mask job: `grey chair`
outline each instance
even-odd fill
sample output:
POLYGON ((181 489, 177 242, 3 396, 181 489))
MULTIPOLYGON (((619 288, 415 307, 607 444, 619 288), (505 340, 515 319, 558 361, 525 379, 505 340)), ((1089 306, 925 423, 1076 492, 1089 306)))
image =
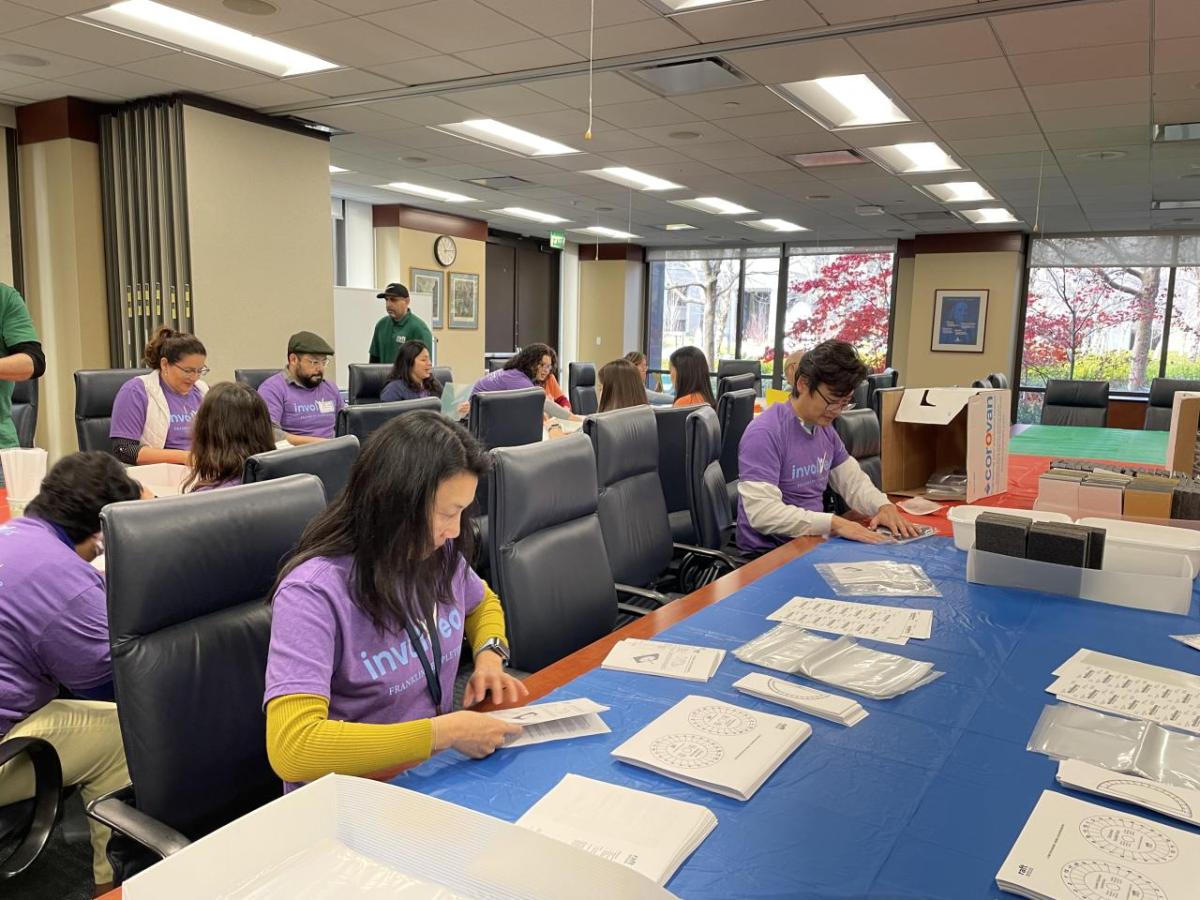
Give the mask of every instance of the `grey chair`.
POLYGON ((695 540, 690 509, 686 472, 682 463, 686 452, 686 422, 690 413, 695 411, 696 406, 678 407, 650 406, 656 421, 658 456, 658 470, 661 487, 667 506, 668 516, 673 541, 693 544, 695 540))
POLYGON ((450 367, 442 366, 434 366, 432 372, 433 377, 441 384, 444 385, 454 381, 453 371, 450 367))
MULTIPOLYGON (((857 460, 860 466, 876 487, 881 489, 882 479, 881 432, 879 417, 874 409, 852 409, 844 412, 834 420, 834 427, 843 442, 849 455, 857 460)), ((849 505, 831 486, 826 489, 824 501, 826 509, 841 516, 849 511, 849 505)))
POLYGON ((725 477, 727 495, 732 513, 736 516, 738 498, 737 485, 739 474, 739 450, 742 437, 747 427, 753 419, 755 395, 751 389, 724 393, 718 401, 717 410, 721 439, 720 464, 725 477))
POLYGON ((718 401, 726 392, 749 389, 757 393, 757 387, 760 380, 752 373, 744 373, 744 374, 724 376, 718 378, 716 397, 718 401))
POLYGON ((1010 385, 1009 377, 1003 373, 997 372, 989 375, 987 379, 991 387, 998 389, 1008 389, 1010 385))
POLYGON ((235 369, 234 373, 235 381, 239 383, 245 384, 257 391, 264 381, 281 371, 281 367, 273 368, 255 368, 257 369, 245 368, 235 369))
POLYGON ((316 476, 323 486, 327 500, 331 502, 345 486, 348 480, 351 468, 359 453, 359 439, 351 435, 320 442, 270 451, 252 456, 246 460, 243 473, 243 483, 247 484, 277 479, 299 474, 310 474, 316 476))
POLYGON ((1143 430, 1169 431, 1175 392, 1184 391, 1192 392, 1200 391, 1200 381, 1194 380, 1155 378, 1151 383, 1143 430))
POLYGON ((38 400, 39 396, 38 379, 28 379, 14 383, 11 401, 11 415, 17 434, 19 447, 30 448, 34 446, 38 416, 38 400))
POLYGON ((485 353, 484 358, 485 369, 488 373, 502 369, 507 362, 516 353, 510 352, 499 352, 497 353, 485 353))
MULTIPOLYGON (((719 386, 721 378, 749 374, 755 377, 753 388, 757 394, 761 394, 762 382, 761 362, 756 359, 722 359, 718 363, 715 375, 719 386)), ((745 385, 739 385, 736 389, 741 389, 745 385)))
POLYGON ((349 435, 355 436, 363 445, 372 433, 391 419, 403 414, 422 410, 441 411, 442 406, 440 398, 429 397, 410 400, 354 405, 348 405, 339 410, 336 422, 335 433, 338 437, 349 435))
POLYGON ((1109 383, 1104 381, 1051 380, 1046 384, 1041 419, 1042 424, 1052 425, 1106 427, 1107 421, 1109 383))
POLYGON ((110 451, 111 441, 109 435, 113 405, 117 394, 121 387, 132 378, 147 374, 148 370, 144 368, 126 369, 79 370, 74 373, 75 391, 75 417, 78 445, 81 451, 101 450, 110 451))
POLYGON ((393 366, 389 364, 350 364, 348 368, 348 403, 352 405, 378 403, 383 389, 389 379, 393 366))
POLYGON ((722 552, 726 557, 725 561, 703 560, 702 571, 691 577, 694 584, 707 584, 740 565, 728 551, 734 535, 735 518, 729 505, 725 479, 720 463, 722 443, 717 413, 703 405, 691 413, 686 422, 686 444, 685 467, 687 475, 690 508, 697 545, 715 551, 722 552))
POLYGON ((990 389, 994 387, 989 379, 977 379, 972 382, 971 387, 981 389, 990 389))
POLYGON ((595 366, 591 363, 571 362, 568 368, 568 382, 569 386, 568 395, 573 412, 579 415, 589 415, 598 411, 598 396, 596 388, 597 379, 595 366))

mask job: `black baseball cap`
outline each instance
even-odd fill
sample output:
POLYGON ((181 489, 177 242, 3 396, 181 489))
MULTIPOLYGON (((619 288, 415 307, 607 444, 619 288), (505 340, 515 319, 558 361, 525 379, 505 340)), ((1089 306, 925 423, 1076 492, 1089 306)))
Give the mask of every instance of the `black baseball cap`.
POLYGON ((291 336, 288 343, 288 354, 308 354, 329 356, 334 355, 335 351, 325 340, 315 333, 307 331, 302 331, 291 336))
POLYGON ((406 286, 400 283, 389 283, 385 288, 383 292, 378 294, 376 298, 383 299, 389 297, 409 298, 409 292, 406 286))

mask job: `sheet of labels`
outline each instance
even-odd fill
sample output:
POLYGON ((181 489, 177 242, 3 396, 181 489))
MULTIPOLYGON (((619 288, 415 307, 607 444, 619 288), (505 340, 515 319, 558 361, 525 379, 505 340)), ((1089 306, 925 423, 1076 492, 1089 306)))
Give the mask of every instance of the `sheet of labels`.
POLYGON ((1200 677, 1176 670, 1089 650, 1083 648, 1053 672, 1058 678, 1046 689, 1060 700, 1095 709, 1147 720, 1165 726, 1200 734, 1200 677))
POLYGON ((769 615, 767 619, 816 631, 841 634, 900 645, 906 644, 909 639, 928 639, 931 635, 933 615, 931 610, 906 608, 822 598, 794 597, 787 603, 769 615))

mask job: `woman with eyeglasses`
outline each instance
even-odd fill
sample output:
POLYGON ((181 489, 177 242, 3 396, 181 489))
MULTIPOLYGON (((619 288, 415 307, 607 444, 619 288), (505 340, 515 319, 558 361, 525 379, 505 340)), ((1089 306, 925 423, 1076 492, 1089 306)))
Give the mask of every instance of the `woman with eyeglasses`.
POLYGON ((158 330, 145 349, 143 361, 152 371, 132 379, 120 388, 114 402, 110 430, 111 450, 122 463, 141 465, 159 463, 189 464, 192 441, 191 425, 209 388, 202 378, 208 373, 205 347, 194 335, 163 327, 158 330))
POLYGON ((747 426, 739 446, 737 544, 744 553, 758 555, 801 535, 832 535, 868 543, 883 543, 891 538, 874 530, 883 525, 895 536, 916 536, 917 530, 901 516, 896 506, 877 488, 846 449, 832 422, 843 412, 852 408, 853 391, 868 373, 851 344, 830 339, 804 354, 796 367, 790 402, 774 404, 747 426), (824 512, 824 490, 830 486, 844 499, 848 507, 868 524, 824 512))
POLYGON ((542 388, 547 394, 543 411, 546 417, 565 419, 579 419, 571 413, 569 406, 565 407, 550 396, 551 389, 562 393, 552 375, 557 359, 555 351, 545 343, 533 343, 525 347, 507 361, 503 369, 485 375, 474 384, 471 393, 511 390, 533 387, 542 388))

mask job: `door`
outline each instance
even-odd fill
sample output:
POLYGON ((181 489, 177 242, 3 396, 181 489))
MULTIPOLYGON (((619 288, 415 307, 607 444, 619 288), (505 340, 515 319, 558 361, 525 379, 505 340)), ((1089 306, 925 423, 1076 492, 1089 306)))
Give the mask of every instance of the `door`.
POLYGON ((515 349, 516 328, 515 290, 516 286, 516 247, 489 242, 486 247, 485 352, 511 352, 515 349))

